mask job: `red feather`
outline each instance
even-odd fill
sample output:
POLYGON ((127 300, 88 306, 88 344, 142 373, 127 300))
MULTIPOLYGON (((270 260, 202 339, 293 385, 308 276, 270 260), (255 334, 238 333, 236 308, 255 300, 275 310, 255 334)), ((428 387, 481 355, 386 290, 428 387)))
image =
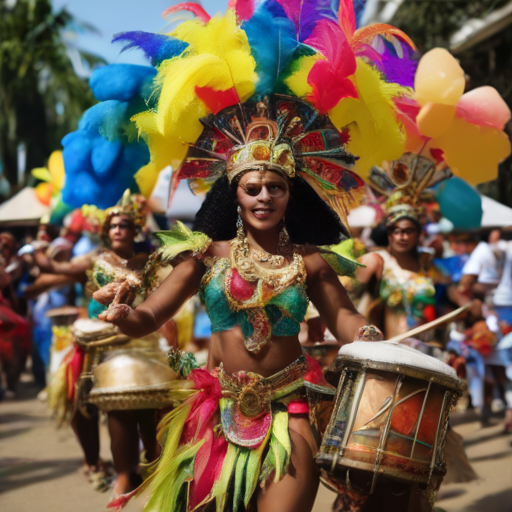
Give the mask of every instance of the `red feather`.
POLYGON ((202 6, 196 3, 192 2, 186 2, 172 6, 167 9, 162 13, 162 17, 164 18, 170 14, 184 10, 192 12, 196 16, 206 23, 211 19, 211 16, 206 12, 202 6))
POLYGON ((327 59, 317 61, 312 68, 308 76, 308 83, 313 89, 309 99, 323 115, 337 105, 342 98, 349 97, 357 98, 358 94, 354 85, 348 77, 354 74, 357 66, 355 56, 341 28, 329 20, 321 20, 312 32, 311 37, 305 42, 320 52, 327 59))
POLYGON ((236 14, 238 19, 241 21, 249 20, 254 13, 255 8, 255 4, 254 0, 229 0, 228 7, 233 10, 236 14))
POLYGON ((233 87, 224 91, 216 90, 210 87, 205 86, 205 87, 196 86, 195 91, 197 96, 213 114, 216 114, 223 109, 229 106, 239 103, 239 99, 235 88, 233 87))

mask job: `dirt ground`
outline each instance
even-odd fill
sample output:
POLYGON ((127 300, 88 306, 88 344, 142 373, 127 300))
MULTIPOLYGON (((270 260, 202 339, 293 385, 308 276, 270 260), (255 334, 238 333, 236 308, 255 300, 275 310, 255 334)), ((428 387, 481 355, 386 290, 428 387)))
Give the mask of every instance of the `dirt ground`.
MULTIPOLYGON (((70 428, 66 427, 58 430, 48 416, 46 405, 36 399, 36 391, 29 382, 22 382, 18 400, 0 402, 0 512, 102 512, 109 499, 109 493, 94 492, 81 473, 82 462, 79 447, 70 428)), ((477 482, 466 484, 450 484, 441 488, 437 505, 447 512, 512 512, 512 436, 503 436, 501 423, 497 419, 495 425, 482 430, 474 415, 466 414, 455 418, 455 429, 463 436, 468 456, 480 478, 477 482)), ((321 486, 313 512, 330 512, 334 494, 321 486)), ((110 459, 108 433, 103 425, 101 434, 102 444, 101 451, 103 459, 110 459)), ((141 512, 143 500, 132 500, 124 512, 141 512)))

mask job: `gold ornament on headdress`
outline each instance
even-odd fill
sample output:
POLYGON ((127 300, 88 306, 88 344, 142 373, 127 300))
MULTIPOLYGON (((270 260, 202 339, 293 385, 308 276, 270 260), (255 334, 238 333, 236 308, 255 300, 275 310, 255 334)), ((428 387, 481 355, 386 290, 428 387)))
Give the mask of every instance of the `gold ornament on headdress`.
POLYGON ((173 173, 171 185, 171 198, 180 180, 188 179, 193 190, 212 183, 225 173, 230 183, 243 172, 271 170, 287 178, 302 177, 315 191, 338 215, 345 225, 349 209, 357 205, 364 195, 364 181, 351 171, 357 159, 345 150, 343 134, 333 125, 328 116, 323 115, 310 104, 299 98, 276 94, 261 97, 257 102, 250 101, 226 108, 214 115, 201 119, 204 129, 196 142, 190 145, 187 156, 180 167, 173 173))
POLYGON ((382 167, 372 167, 370 174, 370 185, 374 190, 387 198, 385 205, 388 215, 386 222, 388 227, 403 218, 408 218, 422 225, 423 205, 432 198, 425 190, 451 177, 452 173, 444 164, 436 165, 431 159, 412 153, 406 153, 397 160, 383 163, 382 167))
POLYGON ((141 229, 145 226, 147 218, 145 211, 145 199, 139 195, 131 194, 130 190, 126 189, 121 199, 117 205, 106 210, 105 227, 109 224, 110 219, 115 216, 122 215, 129 216, 137 229, 141 229))

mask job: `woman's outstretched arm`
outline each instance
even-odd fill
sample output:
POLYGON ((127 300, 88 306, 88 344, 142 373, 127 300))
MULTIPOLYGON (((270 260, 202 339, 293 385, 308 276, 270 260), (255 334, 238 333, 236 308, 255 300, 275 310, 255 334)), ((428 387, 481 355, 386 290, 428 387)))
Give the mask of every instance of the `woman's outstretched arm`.
POLYGON ((73 277, 78 279, 84 276, 87 270, 91 269, 93 265, 92 255, 85 255, 77 258, 71 261, 56 261, 50 258, 41 252, 35 252, 33 255, 34 263, 42 272, 50 274, 59 274, 73 277))
POLYGON ((168 320, 176 314, 184 303, 199 290, 200 283, 205 271, 204 265, 195 259, 191 258, 176 266, 159 287, 141 304, 134 310, 124 304, 120 304, 111 308, 101 315, 100 319, 110 322, 118 326, 123 333, 135 338, 144 337, 156 331, 168 320))
POLYGON ((365 326, 368 322, 362 315, 358 313, 347 293, 334 271, 318 252, 305 256, 305 262, 308 276, 307 283, 309 297, 319 312, 322 319, 340 344, 353 342, 360 327, 365 326))

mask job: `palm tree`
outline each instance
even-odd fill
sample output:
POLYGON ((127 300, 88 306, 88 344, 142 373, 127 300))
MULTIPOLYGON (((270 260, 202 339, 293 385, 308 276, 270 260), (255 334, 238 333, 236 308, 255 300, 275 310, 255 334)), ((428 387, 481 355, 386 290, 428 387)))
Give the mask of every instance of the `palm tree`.
MULTIPOLYGON (((26 168, 41 167, 52 151, 59 147, 61 138, 67 133, 75 129, 80 115, 95 102, 86 80, 76 75, 70 56, 70 48, 64 37, 64 30, 71 30, 79 25, 65 8, 56 13, 52 12, 51 0, 0 0, 0 167, 11 184, 17 186, 18 146, 23 143, 26 153, 26 168)), ((101 58, 80 50, 80 57, 91 67, 103 62, 101 58)), ((82 29, 90 30, 94 28, 81 24, 82 29)))

